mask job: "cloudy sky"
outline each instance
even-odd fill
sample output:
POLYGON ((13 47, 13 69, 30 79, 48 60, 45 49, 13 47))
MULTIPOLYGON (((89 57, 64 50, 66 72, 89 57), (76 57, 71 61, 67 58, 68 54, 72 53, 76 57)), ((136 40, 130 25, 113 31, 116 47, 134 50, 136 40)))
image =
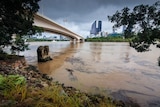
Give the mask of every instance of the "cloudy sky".
MULTIPOLYGON (((58 23, 66 27, 72 31, 84 37, 88 36, 90 33, 91 26, 94 21, 97 20, 101 20, 102 22, 102 31, 104 31, 110 33, 112 32, 112 25, 114 25, 107 20, 107 16, 110 15, 114 14, 116 11, 116 10, 120 10, 127 6, 127 7, 132 8, 137 5, 142 4, 150 4, 150 5, 154 4, 154 3, 159 0, 42 0, 38 3, 40 4, 40 8, 39 13, 44 15, 58 23)), ((121 32, 122 30, 120 29, 116 32, 121 32)))

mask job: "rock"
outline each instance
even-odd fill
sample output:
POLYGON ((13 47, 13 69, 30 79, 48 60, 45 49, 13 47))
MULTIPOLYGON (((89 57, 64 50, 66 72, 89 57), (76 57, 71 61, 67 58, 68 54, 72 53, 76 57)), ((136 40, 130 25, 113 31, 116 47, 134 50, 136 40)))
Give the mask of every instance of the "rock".
POLYGON ((157 44, 157 48, 160 48, 160 44, 157 44))
POLYGON ((34 85, 37 87, 42 88, 45 87, 43 85, 38 83, 39 84, 34 85))
POLYGON ((44 82, 41 82, 42 86, 44 87, 48 87, 48 84, 44 82))
POLYGON ((6 59, 0 60, 0 64, 4 70, 6 67, 8 69, 19 70, 19 69, 24 67, 26 65, 26 61, 24 56, 10 55, 8 55, 6 59))
POLYGON ((30 80, 32 83, 36 82, 37 78, 30 78, 30 80))
POLYGON ((48 76, 47 74, 43 74, 42 77, 42 78, 52 81, 53 79, 53 78, 48 76))
POLYGON ((39 46, 37 49, 37 56, 38 62, 45 62, 53 59, 49 56, 49 46, 39 46))
POLYGON ((25 70, 29 71, 33 70, 35 72, 39 72, 37 68, 38 67, 36 67, 32 65, 28 65, 28 66, 24 68, 25 70))

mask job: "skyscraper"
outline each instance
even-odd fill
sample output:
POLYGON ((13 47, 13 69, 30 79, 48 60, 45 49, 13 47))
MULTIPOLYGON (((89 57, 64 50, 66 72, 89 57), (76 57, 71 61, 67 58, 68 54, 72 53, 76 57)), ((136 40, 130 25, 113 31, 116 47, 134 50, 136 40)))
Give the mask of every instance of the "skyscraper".
POLYGON ((97 32, 101 32, 102 26, 102 21, 98 21, 98 26, 97 30, 98 28, 97 32))
POLYGON ((101 33, 102 27, 102 21, 98 21, 98 27, 97 29, 96 24, 97 20, 96 22, 95 20, 91 27, 90 34, 97 35, 100 31, 101 33))
POLYGON ((90 34, 94 34, 94 36, 97 32, 96 26, 96 22, 95 20, 91 27, 90 34))

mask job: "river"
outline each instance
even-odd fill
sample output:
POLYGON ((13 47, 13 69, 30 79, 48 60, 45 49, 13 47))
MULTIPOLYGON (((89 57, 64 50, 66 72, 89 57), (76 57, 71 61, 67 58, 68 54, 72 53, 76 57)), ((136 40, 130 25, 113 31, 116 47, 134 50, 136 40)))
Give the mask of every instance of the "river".
POLYGON ((140 53, 136 52, 135 49, 131 48, 128 43, 101 42, 92 42, 78 43, 72 44, 69 42, 34 42, 29 44, 30 50, 20 53, 24 55, 28 63, 38 66, 40 71, 49 75, 54 78, 54 81, 58 81, 65 84, 65 86, 71 86, 81 90, 85 92, 97 94, 110 95, 117 99, 122 100, 127 102, 128 98, 139 104, 143 107, 160 107, 160 67, 158 66, 157 59, 160 55, 160 49, 154 47, 156 46, 151 46, 151 51, 140 53), (43 63, 37 63, 37 55, 36 50, 39 45, 49 45, 50 49, 50 55, 54 60, 43 63))

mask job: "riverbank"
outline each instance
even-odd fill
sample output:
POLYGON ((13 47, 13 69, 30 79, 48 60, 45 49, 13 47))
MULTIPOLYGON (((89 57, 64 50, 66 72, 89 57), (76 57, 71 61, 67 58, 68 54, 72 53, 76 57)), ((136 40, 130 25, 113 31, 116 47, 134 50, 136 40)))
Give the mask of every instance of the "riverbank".
POLYGON ((130 40, 131 39, 126 39, 122 36, 110 36, 106 37, 98 37, 88 38, 84 41, 89 42, 129 42, 130 40))
POLYGON ((31 39, 27 39, 26 42, 50 42, 63 41, 70 41, 68 40, 60 40, 56 39, 58 40, 50 39, 43 39, 33 38, 29 38, 31 39))
POLYGON ((82 92, 72 87, 65 86, 64 84, 60 84, 59 82, 52 82, 53 78, 50 77, 45 74, 40 73, 36 66, 28 65, 26 63, 20 64, 20 62, 24 62, 21 60, 24 58, 20 57, 20 61, 18 61, 16 56, 16 61, 12 60, 12 63, 8 63, 8 61, 1 60, 0 69, 0 75, 1 79, 0 80, 0 84, 4 84, 5 82, 5 85, 0 85, 5 87, 0 87, 0 106, 3 107, 11 107, 9 106, 18 107, 56 107, 54 106, 63 107, 126 107, 130 106, 133 107, 137 107, 137 105, 133 104, 125 104, 124 102, 120 101, 113 100, 111 97, 105 97, 101 95, 93 95, 82 92), (4 79, 1 78, 6 78, 4 79))

